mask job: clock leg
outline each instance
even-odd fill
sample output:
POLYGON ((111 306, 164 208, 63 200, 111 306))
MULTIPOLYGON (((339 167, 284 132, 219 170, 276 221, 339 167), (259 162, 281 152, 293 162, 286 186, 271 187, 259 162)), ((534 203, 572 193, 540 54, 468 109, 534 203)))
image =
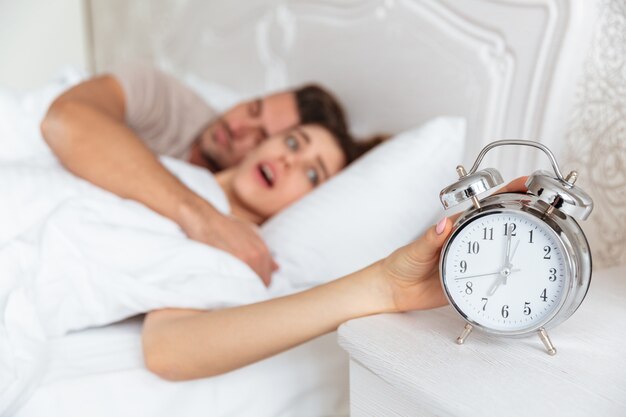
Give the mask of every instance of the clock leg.
POLYGON ((466 339, 472 331, 473 329, 473 327, 470 323, 466 324, 464 329, 461 335, 456 339, 456 343, 460 345, 464 343, 466 339))
POLYGON ((556 354, 557 353, 556 349, 552 343, 546 331, 542 326, 538 331, 539 336, 541 340, 546 348, 548 354, 552 356, 556 354))

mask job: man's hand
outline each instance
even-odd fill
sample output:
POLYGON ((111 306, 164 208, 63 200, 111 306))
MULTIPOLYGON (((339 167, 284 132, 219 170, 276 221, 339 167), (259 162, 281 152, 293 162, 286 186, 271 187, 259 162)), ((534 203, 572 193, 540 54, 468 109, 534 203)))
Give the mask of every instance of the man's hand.
POLYGON ((247 263, 262 279, 269 286, 272 271, 277 268, 254 226, 221 214, 164 167, 156 156, 127 124, 125 115, 127 103, 125 94, 119 82, 113 76, 101 76, 86 81, 70 89, 57 98, 51 106, 41 125, 42 134, 46 142, 65 167, 77 176, 121 197, 137 201, 154 211, 176 222, 189 238, 210 245, 228 252, 247 263))
POLYGON ((231 216, 223 215, 207 203, 191 208, 187 207, 181 211, 181 219, 178 223, 189 238, 223 250, 242 260, 252 268, 259 276, 265 285, 269 287, 272 272, 278 269, 278 265, 274 261, 265 243, 260 236, 257 225, 243 221, 231 216))

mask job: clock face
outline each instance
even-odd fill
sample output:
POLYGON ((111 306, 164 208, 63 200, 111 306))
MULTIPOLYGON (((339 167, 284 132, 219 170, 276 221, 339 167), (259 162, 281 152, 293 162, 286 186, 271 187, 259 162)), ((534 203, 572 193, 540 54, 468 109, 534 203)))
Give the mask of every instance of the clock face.
POLYGON ((483 215, 465 224, 457 231, 448 244, 442 263, 443 279, 448 297, 468 320, 492 330, 506 332, 521 332, 539 327, 555 313, 566 296, 569 270, 564 248, 556 233, 545 223, 526 213, 514 211, 499 211, 492 214, 483 215))

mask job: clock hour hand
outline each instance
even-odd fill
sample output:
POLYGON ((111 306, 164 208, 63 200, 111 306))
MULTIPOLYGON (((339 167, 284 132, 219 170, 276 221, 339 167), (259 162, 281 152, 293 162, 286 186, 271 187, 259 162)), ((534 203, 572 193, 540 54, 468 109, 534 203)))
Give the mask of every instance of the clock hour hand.
POLYGON ((508 276, 512 274, 514 272, 518 272, 520 271, 519 267, 518 269, 512 269, 506 268, 498 274, 501 275, 496 279, 489 289, 488 288, 487 295, 489 296, 493 295, 501 284, 505 284, 506 286, 508 276))
POLYGON ((503 283, 501 277, 498 277, 490 287, 487 292, 487 296, 491 296, 494 295, 499 286, 503 283))

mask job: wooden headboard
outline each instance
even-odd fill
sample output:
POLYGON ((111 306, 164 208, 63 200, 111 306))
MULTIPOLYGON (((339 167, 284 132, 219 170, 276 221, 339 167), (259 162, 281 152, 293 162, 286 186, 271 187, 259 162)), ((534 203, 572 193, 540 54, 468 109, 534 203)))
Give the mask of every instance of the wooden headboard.
MULTIPOLYGON (((579 1, 555 0, 254 0, 205 1, 201 0, 88 0, 91 17, 92 52, 96 70, 100 72, 121 61, 136 60, 149 61, 179 76, 194 75, 245 94, 260 93, 316 80, 334 91, 346 107, 355 135, 366 135, 379 132, 397 133, 438 115, 461 115, 468 120, 468 135, 464 160, 458 162, 471 165, 482 146, 501 137, 539 140, 554 151, 566 170, 579 169, 582 187, 599 186, 588 179, 591 162, 578 158, 571 145, 578 142, 574 116, 580 104, 581 77, 605 10, 620 4, 619 0, 579 1)), ((499 148, 488 155, 483 164, 499 168, 506 180, 549 165, 545 157, 537 151, 499 148)), ((626 238, 622 235, 615 238, 622 250, 603 261, 605 265, 626 260, 626 238)), ((625 207, 626 168, 621 165, 621 207, 625 207)), ((621 230, 626 229, 623 208, 621 214, 621 230)), ((602 236, 593 239, 602 245, 602 236)))

